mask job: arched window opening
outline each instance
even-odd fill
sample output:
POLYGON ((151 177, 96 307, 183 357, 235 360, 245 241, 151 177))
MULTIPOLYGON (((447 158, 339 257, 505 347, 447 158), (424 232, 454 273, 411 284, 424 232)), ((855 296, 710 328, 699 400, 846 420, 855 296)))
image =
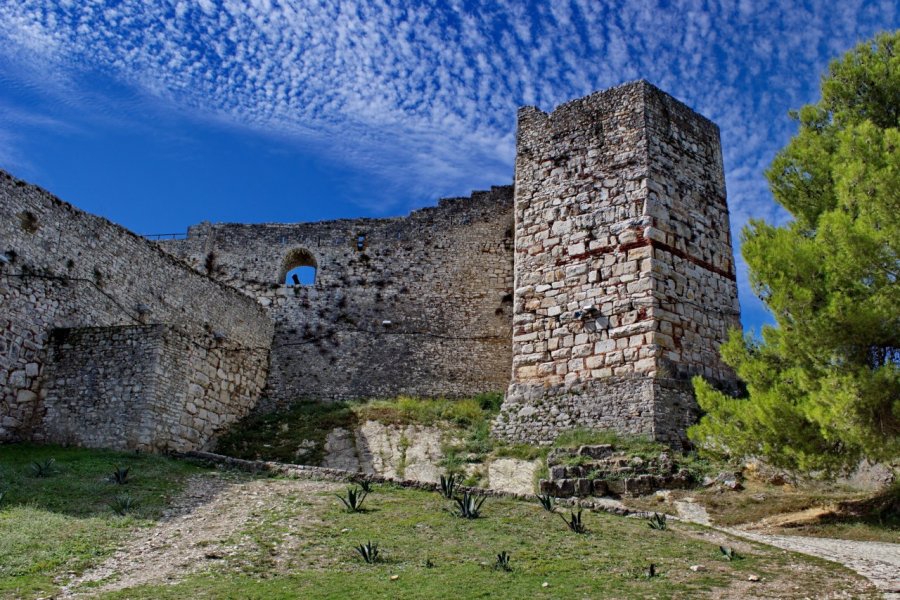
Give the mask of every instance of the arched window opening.
POLYGON ((315 281, 316 271, 315 267, 305 266, 300 266, 291 270, 286 274, 285 285, 292 286, 307 286, 314 285, 315 281))
POLYGON ((317 273, 317 264, 314 256, 307 250, 301 248, 297 248, 290 251, 285 257, 282 267, 280 280, 284 285, 291 286, 309 286, 314 285, 317 273))

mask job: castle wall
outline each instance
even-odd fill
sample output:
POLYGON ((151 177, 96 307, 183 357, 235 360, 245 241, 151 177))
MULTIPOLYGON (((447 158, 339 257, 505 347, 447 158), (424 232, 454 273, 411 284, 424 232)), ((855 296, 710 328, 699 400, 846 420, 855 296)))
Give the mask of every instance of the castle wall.
POLYGON ((256 403, 266 379, 266 356, 260 353, 234 352, 211 344, 213 338, 188 337, 176 329, 162 325, 146 325, 52 330, 42 388, 45 417, 35 440, 89 447, 167 451, 182 451, 205 447, 223 426, 246 415, 256 403))
MULTIPOLYGON (((237 372, 260 388, 263 379, 258 366, 266 362, 273 329, 264 309, 242 294, 197 273, 150 242, 102 218, 81 211, 43 191, 0 171, 0 251, 8 260, 0 263, 0 441, 54 437, 53 431, 45 432, 45 398, 52 388, 44 385, 50 331, 57 328, 114 327, 165 324, 201 347, 238 357, 223 372, 237 372)), ((240 408, 219 415, 218 429, 249 409, 259 396, 249 384, 240 408)), ((120 353, 121 341, 112 335, 97 352, 120 353)), ((186 408, 178 396, 167 398, 171 412, 181 414, 186 408)), ((142 385, 144 374, 122 377, 125 385, 142 385)), ((190 373, 203 368, 190 360, 178 364, 190 373)), ((202 445, 204 438, 184 439, 186 445, 202 445)), ((122 396, 122 413, 131 410, 124 404, 135 396, 122 396)), ((200 428, 204 436, 211 430, 200 428)))
POLYGON ((148 414, 156 388, 157 371, 160 367, 161 343, 160 326, 124 326, 116 327, 72 329, 56 329, 51 331, 47 346, 47 359, 43 368, 44 418, 38 435, 48 442, 89 447, 133 448, 147 447, 152 441, 150 432, 143 421, 148 414))
POLYGON ((511 364, 512 272, 512 188, 507 186, 473 194, 470 198, 443 199, 437 207, 421 209, 404 218, 346 220, 292 224, 202 224, 191 228, 187 239, 161 242, 162 247, 226 284, 242 290, 266 307, 275 325, 266 406, 283 406, 300 399, 344 400, 412 395, 422 397, 463 397, 507 388, 511 364), (285 272, 300 264, 317 266, 314 286, 284 285, 285 272))
POLYGON ((736 384, 734 374, 720 360, 717 349, 739 317, 718 127, 646 82, 634 82, 564 104, 548 115, 530 106, 519 111, 515 184, 442 201, 403 218, 345 220, 292 224, 198 224, 185 239, 151 243, 99 217, 89 215, 0 171, 0 278, 0 441, 24 438, 120 447, 186 449, 204 446, 224 427, 256 406, 266 410, 304 399, 335 401, 397 396, 460 397, 508 389, 494 433, 508 439, 546 443, 568 428, 603 427, 677 443, 698 413, 688 379, 699 373, 726 389, 736 384), (286 284, 287 272, 299 266, 316 267, 313 285, 286 284))
POLYGON ((730 326, 738 326, 737 304, 718 131, 715 125, 645 82, 635 82, 564 104, 548 115, 531 106, 520 110, 517 144, 515 204, 516 208, 515 291, 513 327, 513 377, 495 432, 502 437, 538 442, 550 441, 561 431, 578 427, 606 427, 674 442, 683 438, 685 426, 696 415, 696 404, 685 381, 693 374, 703 374, 728 383, 733 377, 716 353, 730 326))

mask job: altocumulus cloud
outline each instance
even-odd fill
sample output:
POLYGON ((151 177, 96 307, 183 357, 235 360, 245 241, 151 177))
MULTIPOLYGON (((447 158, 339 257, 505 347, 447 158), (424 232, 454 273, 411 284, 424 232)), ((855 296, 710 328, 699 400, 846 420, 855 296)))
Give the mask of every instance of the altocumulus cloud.
MULTIPOLYGON (((70 79, 80 71, 98 71, 166 107, 192 115, 289 138, 326 152, 333 158, 379 173, 397 188, 439 194, 510 182, 514 152, 515 109, 529 103, 547 110, 564 101, 635 78, 647 78, 718 123, 722 133, 734 229, 753 217, 784 220, 766 191, 761 171, 794 130, 785 112, 815 99, 819 76, 829 60, 877 31, 897 27, 897 5, 891 1, 840 0, 832 2, 660 0, 605 2, 582 0, 535 2, 450 0, 438 3, 319 0, 123 0, 0 0, 0 57, 5 65, 34 66, 73 105, 90 96, 70 79)), ((401 210, 384 195, 360 199, 376 212, 401 210)), ((749 298, 742 268, 742 298, 749 298)))

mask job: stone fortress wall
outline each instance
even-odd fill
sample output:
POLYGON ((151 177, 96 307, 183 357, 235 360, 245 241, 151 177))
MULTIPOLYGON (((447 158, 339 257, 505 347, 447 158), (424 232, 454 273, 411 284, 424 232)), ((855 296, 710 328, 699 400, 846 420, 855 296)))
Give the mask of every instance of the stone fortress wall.
POLYGON ((473 194, 470 198, 443 199, 438 206, 418 210, 403 218, 345 220, 294 224, 203 224, 190 228, 187 239, 161 242, 163 248, 228 285, 244 291, 266 307, 275 327, 266 397, 270 406, 284 406, 300 399, 327 401, 393 397, 399 395, 460 398, 507 388, 511 361, 512 275, 512 188, 507 186, 473 194), (313 285, 286 285, 285 274, 296 266, 314 266, 317 274, 313 285))
POLYGON ((177 450, 202 447, 229 423, 245 415, 256 404, 265 383, 273 327, 264 309, 241 293, 200 274, 159 249, 157 245, 102 218, 84 212, 0 170, 0 334, 0 441, 27 439, 90 446, 177 450))
POLYGON ((264 411, 302 399, 329 401, 410 395, 456 397, 508 390, 494 434, 510 439, 542 443, 573 427, 606 427, 678 443, 697 411, 687 379, 699 373, 727 388, 734 385, 734 375, 718 358, 717 349, 739 317, 718 128, 677 101, 642 80, 562 105, 550 114, 526 107, 519 114, 515 184, 444 201, 401 218, 344 220, 293 224, 200 224, 190 228, 186 239, 151 243, 4 174, 0 181, 0 250, 11 258, 0 266, 0 440, 28 438, 81 444, 158 449, 203 447, 225 426, 254 407, 264 411), (298 266, 316 267, 313 285, 291 285, 284 276, 298 266))
POLYGON ((644 81, 596 93, 561 106, 549 115, 529 106, 520 110, 517 146, 515 199, 516 207, 515 290, 512 380, 495 433, 511 439, 537 441, 551 440, 562 430, 580 426, 608 427, 677 442, 696 415, 696 405, 686 380, 697 373, 725 386, 733 385, 734 375, 721 361, 716 350, 730 328, 740 326, 718 127, 644 81))

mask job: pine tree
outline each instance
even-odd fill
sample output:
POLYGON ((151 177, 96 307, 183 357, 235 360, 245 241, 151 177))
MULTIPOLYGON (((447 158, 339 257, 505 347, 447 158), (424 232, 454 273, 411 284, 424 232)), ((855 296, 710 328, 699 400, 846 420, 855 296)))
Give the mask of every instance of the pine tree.
POLYGON ((754 219, 742 232, 742 252, 748 266, 753 289, 773 313, 778 326, 764 328, 760 341, 733 332, 721 349, 723 358, 747 385, 747 397, 732 399, 698 378, 693 382, 699 403, 706 414, 688 435, 708 452, 738 456, 759 455, 776 465, 799 469, 832 471, 855 464, 861 457, 887 461, 900 455, 900 256, 900 30, 859 45, 830 66, 821 83, 822 100, 791 115, 799 122, 799 131, 775 159, 766 174, 774 197, 794 218, 781 228, 754 219))

